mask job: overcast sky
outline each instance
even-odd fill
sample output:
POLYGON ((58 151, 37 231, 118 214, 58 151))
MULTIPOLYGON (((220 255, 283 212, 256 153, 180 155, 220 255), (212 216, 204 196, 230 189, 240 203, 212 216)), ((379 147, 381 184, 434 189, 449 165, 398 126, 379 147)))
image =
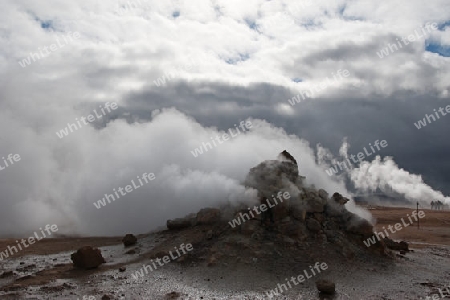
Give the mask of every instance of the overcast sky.
POLYGON ((0 156, 19 154, 20 160, 8 165, 0 158, 0 235, 32 233, 46 224, 57 224, 61 233, 104 234, 142 233, 165 224, 166 220, 226 201, 251 200, 254 194, 241 185, 249 169, 265 159, 273 159, 286 148, 297 159, 301 174, 307 177, 308 183, 326 189, 331 194, 338 191, 350 197, 356 186, 358 194, 371 189, 393 189, 412 201, 450 200, 449 117, 441 113, 419 129, 414 123, 450 104, 450 2, 446 0, 347 1, 343 0, 285 1, 237 0, 153 1, 140 0, 118 1, 80 0, 76 2, 3 0, 0 12, 0 156), (362 164, 354 163, 352 169, 330 176, 325 172, 333 164, 374 145, 376 140, 386 140, 388 146, 364 157, 362 164), (155 173, 155 179, 100 209, 92 204, 145 173, 155 173), (196 157, 191 152, 218 134, 222 135, 242 121, 251 122, 252 128, 196 157), (95 108, 100 116, 61 139, 56 133, 90 115, 95 108), (106 102, 118 104, 117 109, 104 110, 106 102))

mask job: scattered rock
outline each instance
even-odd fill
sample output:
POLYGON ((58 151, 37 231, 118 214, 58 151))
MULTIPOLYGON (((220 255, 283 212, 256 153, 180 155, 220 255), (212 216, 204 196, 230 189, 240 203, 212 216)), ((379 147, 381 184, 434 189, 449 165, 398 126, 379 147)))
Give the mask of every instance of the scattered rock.
POLYGON ((106 294, 102 296, 101 300, 112 300, 113 299, 112 296, 108 295, 107 296, 106 294))
POLYGON ((106 262, 103 257, 100 250, 96 248, 92 248, 91 246, 84 246, 71 255, 71 259, 73 262, 74 267, 78 268, 87 269, 91 269, 96 268, 100 265, 106 262))
POLYGON ((126 271, 126 267, 120 267, 119 270, 119 272, 125 272, 126 271))
POLYGON ((212 239, 213 235, 213 231, 211 230, 209 230, 206 235, 206 238, 209 239, 207 240, 212 239))
POLYGON ((131 246, 136 244, 137 242, 137 238, 132 234, 126 234, 124 238, 123 237, 122 241, 125 247, 131 246))
POLYGON ((316 281, 316 286, 318 290, 322 293, 326 294, 330 294, 330 295, 335 293, 335 283, 331 281, 325 279, 321 279, 316 281))

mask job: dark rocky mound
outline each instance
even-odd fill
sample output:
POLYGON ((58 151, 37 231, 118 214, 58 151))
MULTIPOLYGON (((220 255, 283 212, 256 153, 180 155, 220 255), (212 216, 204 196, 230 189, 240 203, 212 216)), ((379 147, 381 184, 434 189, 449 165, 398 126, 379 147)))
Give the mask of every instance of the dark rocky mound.
POLYGON ((207 260, 208 266, 231 258, 236 261, 250 263, 258 261, 274 261, 274 257, 284 256, 284 258, 292 257, 292 261, 317 259, 337 255, 349 259, 359 257, 363 260, 375 254, 386 255, 386 248, 384 242, 380 241, 370 247, 364 246, 363 241, 373 236, 373 227, 368 221, 348 211, 344 206, 349 199, 336 192, 331 198, 325 190, 305 186, 304 181, 305 177, 300 176, 296 160, 286 151, 282 151, 280 160, 264 161, 250 170, 245 181, 246 186, 258 190, 258 202, 250 205, 242 203, 225 205, 219 208, 207 208, 183 218, 167 221, 167 229, 180 231, 178 236, 190 239, 195 251, 190 254, 207 260), (259 206, 259 210, 253 209, 259 206))

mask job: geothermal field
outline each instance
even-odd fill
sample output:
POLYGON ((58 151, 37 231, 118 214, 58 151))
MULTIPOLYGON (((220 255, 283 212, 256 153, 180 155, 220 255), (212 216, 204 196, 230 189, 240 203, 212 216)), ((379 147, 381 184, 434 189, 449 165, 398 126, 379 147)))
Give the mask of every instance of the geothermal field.
POLYGON ((450 0, 190 0, 76 0, 0 0, 0 299, 63 300, 254 300, 258 299, 347 300, 450 300, 450 126, 450 0))
MULTIPOLYGON (((331 196, 324 190, 305 185, 305 176, 299 175, 297 161, 287 151, 283 151, 276 160, 265 161, 250 169, 244 185, 257 191, 258 202, 224 203, 216 207, 209 207, 181 218, 167 220, 166 227, 146 234, 127 234, 123 237, 58 237, 38 240, 36 246, 27 248, 5 260, 7 252, 3 253, 1 281, 1 294, 4 299, 412 299, 429 299, 450 297, 447 283, 450 282, 450 212, 445 210, 383 206, 352 206, 353 213, 346 208, 350 200, 337 192, 331 196), (361 216, 363 211, 371 222, 361 216)), ((14 239, 1 241, 2 248, 11 249, 14 239)))

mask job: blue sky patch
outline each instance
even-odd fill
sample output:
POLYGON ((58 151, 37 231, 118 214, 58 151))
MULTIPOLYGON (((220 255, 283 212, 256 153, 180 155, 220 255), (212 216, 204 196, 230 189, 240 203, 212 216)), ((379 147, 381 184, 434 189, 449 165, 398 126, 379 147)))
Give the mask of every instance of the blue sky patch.
POLYGON ((450 46, 446 46, 436 43, 430 42, 432 43, 427 43, 425 49, 426 51, 438 54, 441 56, 446 57, 450 57, 450 46))

